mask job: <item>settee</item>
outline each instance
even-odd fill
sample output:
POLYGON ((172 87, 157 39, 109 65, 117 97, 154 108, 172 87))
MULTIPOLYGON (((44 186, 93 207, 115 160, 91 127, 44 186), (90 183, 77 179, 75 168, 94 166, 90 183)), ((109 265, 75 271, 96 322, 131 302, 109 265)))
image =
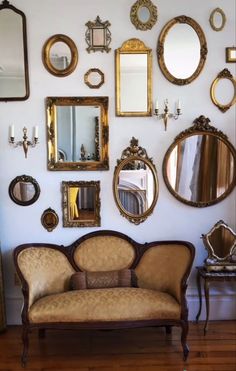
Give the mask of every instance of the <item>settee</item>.
POLYGON ((21 245, 14 249, 14 259, 16 270, 22 284, 23 300, 22 315, 23 333, 22 337, 23 341, 22 364, 26 365, 29 342, 29 333, 36 328, 42 336, 47 329, 114 329, 153 326, 165 326, 167 332, 171 332, 172 325, 181 327, 181 342, 185 361, 189 351, 187 344, 188 322, 188 310, 186 298, 187 279, 190 273, 195 252, 194 246, 190 243, 185 241, 158 241, 141 244, 119 232, 106 230, 101 230, 84 235, 69 246, 60 246, 55 244, 33 243, 21 245), (132 272, 132 277, 136 277, 136 281, 127 279, 128 275, 122 280, 114 280, 118 272, 132 272), (78 279, 77 275, 82 275, 82 287, 72 289, 72 278, 78 279), (109 276, 111 272, 114 278, 100 281, 96 279, 96 274, 104 274, 109 276), (86 285, 89 274, 95 274, 95 279, 90 280, 90 287, 86 285))

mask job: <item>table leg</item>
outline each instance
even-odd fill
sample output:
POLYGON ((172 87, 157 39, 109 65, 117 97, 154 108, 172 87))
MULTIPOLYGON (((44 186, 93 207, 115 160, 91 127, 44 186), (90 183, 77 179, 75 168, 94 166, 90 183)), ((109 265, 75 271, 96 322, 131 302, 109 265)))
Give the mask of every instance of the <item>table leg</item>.
POLYGON ((209 301, 209 282, 206 278, 205 280, 204 287, 205 298, 206 308, 206 319, 204 329, 204 334, 205 336, 208 329, 209 312, 210 308, 209 301))
POLYGON ((199 298, 199 310, 196 317, 196 322, 198 322, 201 312, 202 306, 202 300, 201 285, 201 277, 199 272, 197 272, 197 286, 199 298))

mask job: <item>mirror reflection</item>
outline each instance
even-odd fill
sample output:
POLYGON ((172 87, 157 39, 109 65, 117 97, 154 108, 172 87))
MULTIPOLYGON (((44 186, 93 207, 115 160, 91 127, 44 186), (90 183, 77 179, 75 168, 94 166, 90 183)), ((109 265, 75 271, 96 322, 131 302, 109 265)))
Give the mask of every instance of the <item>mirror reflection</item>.
POLYGON ((62 70, 68 67, 71 62, 71 53, 70 49, 68 45, 62 42, 57 42, 51 47, 50 51, 50 55, 49 56, 51 64, 57 69, 62 70))
POLYGON ((145 6, 141 6, 138 11, 138 17, 141 22, 144 23, 148 22, 148 21, 150 17, 150 13, 149 9, 145 6))
POLYGON ((37 182, 34 178, 31 177, 26 175, 22 175, 17 177, 13 179, 9 186, 9 193, 10 197, 13 201, 19 205, 25 206, 33 204, 38 198, 40 193, 40 188, 37 182))
POLYGON ((214 231, 209 237, 209 241, 211 245, 214 249, 214 255, 220 259, 224 259, 229 255, 230 251, 235 244, 236 247, 236 236, 228 229, 227 229, 222 225, 217 228, 214 231))
POLYGON ((26 22, 24 13, 14 7, 7 3, 0 5, 0 51, 1 49, 0 58, 0 101, 17 100, 24 100, 28 98, 29 94, 28 68, 27 47, 26 22))

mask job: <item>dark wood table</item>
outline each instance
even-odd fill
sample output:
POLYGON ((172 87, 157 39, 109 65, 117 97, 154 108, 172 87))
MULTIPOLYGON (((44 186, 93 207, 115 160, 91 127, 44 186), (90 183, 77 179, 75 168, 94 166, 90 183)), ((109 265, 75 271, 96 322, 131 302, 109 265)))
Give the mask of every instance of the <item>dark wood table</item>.
POLYGON ((198 266, 196 267, 197 271, 197 285, 199 297, 199 310, 196 317, 196 321, 197 323, 200 316, 202 307, 202 296, 201 283, 201 279, 204 280, 204 289, 206 308, 206 317, 204 329, 204 335, 205 335, 208 329, 208 324, 210 308, 209 299, 209 286, 210 282, 236 281, 236 271, 221 271, 217 272, 211 271, 207 271, 205 267, 203 266, 198 266))

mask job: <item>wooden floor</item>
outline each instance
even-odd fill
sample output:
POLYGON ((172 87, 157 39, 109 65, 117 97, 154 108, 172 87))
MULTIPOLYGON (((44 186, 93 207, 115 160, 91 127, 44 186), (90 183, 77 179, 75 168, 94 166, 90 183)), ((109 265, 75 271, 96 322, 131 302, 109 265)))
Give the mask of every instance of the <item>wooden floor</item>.
MULTIPOLYGON (((152 328, 106 331, 47 331, 45 339, 38 339, 37 332, 33 332, 30 336, 30 346, 28 363, 26 369, 30 371, 104 371, 201 371, 236 371, 236 322, 230 321, 209 322, 209 329, 207 335, 203 336, 203 323, 190 323, 188 342, 190 349, 188 361, 184 363, 182 359, 182 351, 180 343, 180 329, 174 327, 172 335, 166 335, 164 328, 152 328)), ((23 371, 20 364, 21 344, 21 326, 8 328, 6 333, 0 334, 0 371, 23 371)))

